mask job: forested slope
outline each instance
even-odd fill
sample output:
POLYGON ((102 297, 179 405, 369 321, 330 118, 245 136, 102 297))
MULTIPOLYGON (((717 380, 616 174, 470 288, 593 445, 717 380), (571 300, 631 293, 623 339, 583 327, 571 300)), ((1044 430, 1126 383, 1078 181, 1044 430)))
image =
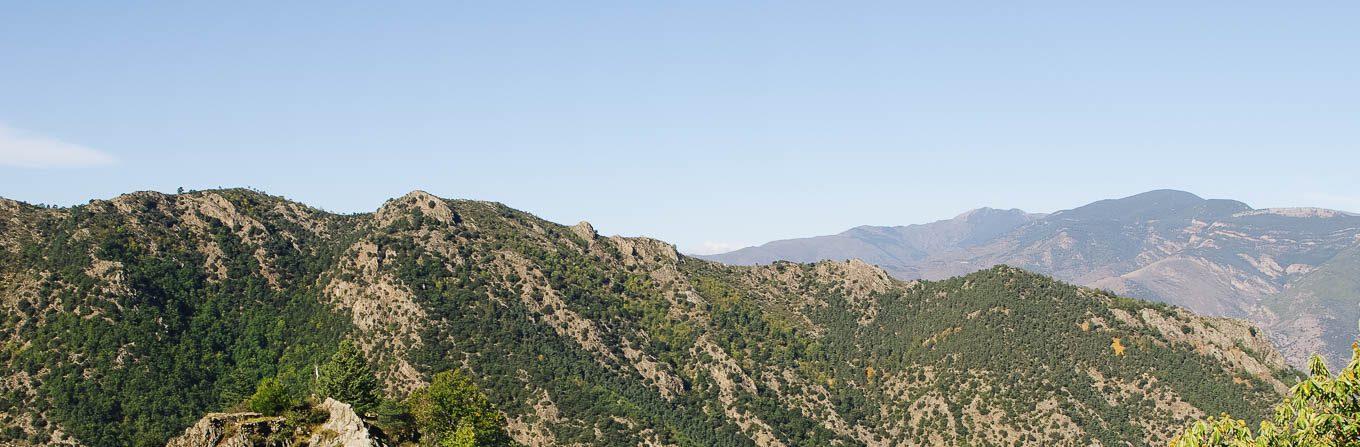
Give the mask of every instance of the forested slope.
POLYGON ((1163 443, 1191 419, 1222 412, 1257 419, 1294 379, 1281 358, 1255 329, 1237 320, 1199 317, 1177 308, 1107 295, 1004 266, 938 282, 903 282, 859 261, 731 267, 681 256, 671 245, 645 238, 601 237, 586 223, 565 227, 495 203, 444 199, 415 191, 364 215, 336 215, 249 190, 219 190, 176 195, 137 193, 59 210, 0 200, 0 292, 3 296, 3 393, 0 397, 0 440, 16 444, 160 445, 206 412, 239 403, 263 377, 311 369, 347 338, 359 344, 392 396, 402 396, 446 369, 466 370, 506 415, 512 437, 529 445, 1146 445, 1163 443))

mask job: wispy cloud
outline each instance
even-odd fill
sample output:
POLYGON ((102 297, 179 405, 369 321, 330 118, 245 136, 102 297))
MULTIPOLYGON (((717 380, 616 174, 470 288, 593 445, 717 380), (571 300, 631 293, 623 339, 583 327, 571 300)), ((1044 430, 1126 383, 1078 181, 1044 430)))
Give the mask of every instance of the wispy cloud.
POLYGON ((699 255, 707 255, 723 253, 742 248, 741 245, 723 242, 705 241, 697 247, 692 247, 688 252, 699 255))
POLYGON ((0 123, 0 166, 9 166, 26 168, 73 167, 102 165, 114 162, 114 158, 106 153, 76 144, 65 142, 13 128, 0 123))

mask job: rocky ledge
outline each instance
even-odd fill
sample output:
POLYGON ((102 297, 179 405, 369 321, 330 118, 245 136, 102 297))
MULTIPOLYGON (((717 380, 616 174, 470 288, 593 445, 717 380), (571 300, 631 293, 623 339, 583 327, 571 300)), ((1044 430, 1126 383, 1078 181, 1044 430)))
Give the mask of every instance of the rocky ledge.
POLYGON ((313 409, 320 415, 324 415, 325 421, 319 424, 313 424, 306 421, 292 421, 283 417, 271 417, 251 412, 229 413, 210 413, 186 430, 184 434, 169 441, 166 447, 292 447, 296 446, 319 447, 388 447, 387 443, 356 414, 350 405, 329 398, 313 409))

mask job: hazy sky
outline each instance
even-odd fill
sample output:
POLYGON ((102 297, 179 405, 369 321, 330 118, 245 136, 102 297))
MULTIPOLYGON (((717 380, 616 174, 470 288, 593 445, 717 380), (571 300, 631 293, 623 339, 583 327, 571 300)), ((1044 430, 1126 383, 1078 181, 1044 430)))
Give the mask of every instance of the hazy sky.
POLYGON ((1318 206, 1360 210, 1360 2, 1083 2, 941 6, 963 2, 805 3, 665 2, 399 3, 365 6, 279 2, 176 5, 0 1, 0 197, 67 205, 134 190, 250 186, 334 211, 365 211, 417 187, 445 197, 497 200, 564 224, 589 219, 604 233, 655 236, 694 252, 839 231, 860 224, 909 224, 941 219, 981 205, 1048 212, 1158 188, 1173 188, 1265 206, 1318 206))

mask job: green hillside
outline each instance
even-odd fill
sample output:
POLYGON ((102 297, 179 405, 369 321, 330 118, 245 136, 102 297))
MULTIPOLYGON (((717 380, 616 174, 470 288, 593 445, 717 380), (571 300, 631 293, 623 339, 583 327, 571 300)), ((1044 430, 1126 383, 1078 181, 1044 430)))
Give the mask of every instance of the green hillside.
POLYGON ((0 444, 161 445, 206 412, 226 408, 248 397, 261 378, 281 375, 301 381, 346 338, 358 344, 393 398, 425 385, 435 371, 467 371, 507 418, 511 437, 526 445, 1090 445, 1162 445, 1191 420, 1225 412, 1240 418, 1261 419, 1295 377, 1257 330, 1238 320, 1199 317, 1179 308, 1122 298, 1003 266, 937 282, 899 282, 875 267, 855 261, 732 267, 681 256, 668 244, 644 238, 601 237, 587 224, 561 226, 496 203, 442 199, 418 191, 393 200, 374 213, 337 216, 246 189, 173 194, 137 193, 63 210, 0 200, 0 290, 3 306, 0 365, 7 380, 0 399, 0 444))

